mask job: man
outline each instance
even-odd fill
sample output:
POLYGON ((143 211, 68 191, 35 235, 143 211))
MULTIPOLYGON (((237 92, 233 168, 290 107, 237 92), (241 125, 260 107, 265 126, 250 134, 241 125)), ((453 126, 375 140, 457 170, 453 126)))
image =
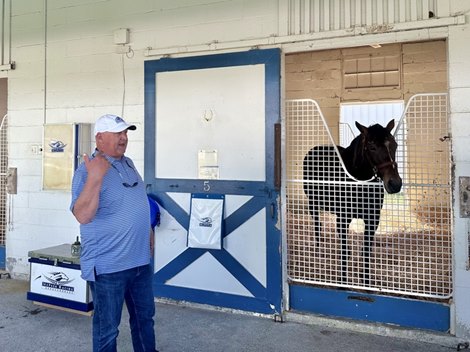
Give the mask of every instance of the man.
POLYGON ((153 234, 150 221, 150 211, 145 186, 131 159, 124 155, 128 141, 127 134, 128 130, 135 130, 137 126, 128 124, 119 116, 107 114, 99 118, 96 122, 94 131, 97 148, 91 157, 84 155, 84 161, 77 169, 73 177, 71 211, 80 224, 82 247, 80 262, 82 278, 88 281, 92 292, 94 308, 93 323, 93 352, 116 351, 117 347, 116 341, 123 305, 125 301, 130 317, 130 326, 134 351, 156 351, 155 346, 154 317, 155 309, 152 282, 153 271, 150 264, 153 234))

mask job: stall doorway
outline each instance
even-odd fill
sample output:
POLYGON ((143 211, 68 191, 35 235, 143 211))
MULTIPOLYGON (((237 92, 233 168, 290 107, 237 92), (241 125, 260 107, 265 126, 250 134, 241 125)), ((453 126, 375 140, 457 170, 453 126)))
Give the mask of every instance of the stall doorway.
POLYGON ((452 262, 450 148, 447 93, 414 95, 408 102, 403 115, 398 119, 394 135, 399 146, 397 159, 404 183, 401 192, 388 197, 381 210, 380 223, 373 240, 370 267, 370 281, 364 282, 360 274, 364 265, 362 253, 364 229, 360 222, 350 224, 348 238, 351 254, 348 264, 348 280, 342 281, 340 241, 336 232, 335 216, 326 212, 321 215, 323 241, 315 242, 314 227, 303 188, 302 158, 312 146, 340 144, 332 138, 318 102, 311 100, 291 100, 286 102, 287 166, 286 192, 287 196, 287 221, 288 257, 287 266, 290 288, 290 308, 313 312, 443 331, 448 331, 450 319, 449 304, 452 294, 452 262))

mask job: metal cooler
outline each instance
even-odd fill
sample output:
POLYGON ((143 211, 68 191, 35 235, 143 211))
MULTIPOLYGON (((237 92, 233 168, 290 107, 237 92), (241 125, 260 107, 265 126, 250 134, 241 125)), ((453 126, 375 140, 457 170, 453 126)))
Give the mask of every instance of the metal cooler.
POLYGON ((88 283, 80 277, 80 258, 71 256, 71 244, 64 244, 56 246, 32 251, 28 252, 30 267, 30 290, 27 294, 27 299, 47 305, 64 308, 79 312, 91 313, 93 306, 90 289, 88 283))

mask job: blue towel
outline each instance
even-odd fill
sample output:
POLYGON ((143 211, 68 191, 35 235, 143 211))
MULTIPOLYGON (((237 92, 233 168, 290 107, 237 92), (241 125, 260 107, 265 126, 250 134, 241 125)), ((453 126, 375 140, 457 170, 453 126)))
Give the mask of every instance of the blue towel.
POLYGON ((148 199, 150 207, 150 216, 152 229, 156 228, 155 227, 160 225, 160 209, 158 204, 156 200, 155 200, 149 196, 148 195, 148 199))

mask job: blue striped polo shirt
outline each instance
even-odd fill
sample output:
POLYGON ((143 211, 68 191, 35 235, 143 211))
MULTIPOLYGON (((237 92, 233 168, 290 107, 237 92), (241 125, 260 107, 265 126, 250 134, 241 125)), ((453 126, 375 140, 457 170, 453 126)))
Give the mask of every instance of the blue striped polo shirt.
MULTIPOLYGON (((90 223, 80 225, 81 244, 82 244, 80 261, 82 278, 88 281, 94 281, 95 277, 94 272, 100 274, 113 273, 148 264, 150 263, 150 210, 145 186, 131 159, 124 156, 120 159, 116 159, 106 156, 111 164, 103 180, 99 197, 99 205, 94 219, 90 223), (139 182, 133 187, 125 187, 122 183, 132 184, 139 182)), ((87 178, 87 170, 84 163, 81 163, 74 174, 72 184, 72 197, 70 209, 72 209, 84 186, 87 178)))

